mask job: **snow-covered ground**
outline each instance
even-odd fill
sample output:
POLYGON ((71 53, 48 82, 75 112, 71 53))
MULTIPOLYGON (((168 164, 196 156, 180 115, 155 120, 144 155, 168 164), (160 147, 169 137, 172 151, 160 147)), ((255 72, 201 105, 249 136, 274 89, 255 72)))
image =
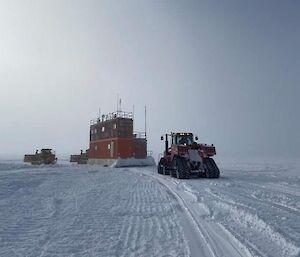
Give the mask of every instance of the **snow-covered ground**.
POLYGON ((0 161, 0 256, 178 256, 222 256, 226 257, 245 256, 268 256, 272 257, 299 256, 300 244, 300 161, 265 160, 245 161, 237 160, 229 162, 218 161, 221 171, 221 179, 200 179, 180 180, 157 174, 155 167, 131 168, 113 168, 88 165, 72 165, 65 163, 49 166, 31 166, 20 162, 0 161))

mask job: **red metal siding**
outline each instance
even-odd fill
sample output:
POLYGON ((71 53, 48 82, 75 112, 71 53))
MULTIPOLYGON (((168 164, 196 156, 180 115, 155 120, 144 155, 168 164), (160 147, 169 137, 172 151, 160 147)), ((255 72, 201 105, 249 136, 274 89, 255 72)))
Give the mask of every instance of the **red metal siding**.
POLYGON ((119 138, 116 140, 117 148, 117 156, 115 157, 124 158, 131 158, 132 156, 133 146, 133 142, 132 138, 119 138))
POLYGON ((114 153, 114 146, 112 146, 114 143, 114 141, 110 139, 108 140, 102 140, 90 142, 90 147, 89 158, 105 158, 103 159, 115 158, 114 153))
POLYGON ((138 159, 143 159, 147 157, 147 143, 146 139, 134 139, 133 142, 133 157, 137 158, 138 159))
POLYGON ((111 138, 117 137, 124 138, 131 138, 133 134, 133 120, 131 119, 117 118, 116 119, 100 122, 93 125, 91 125, 90 132, 90 141, 92 141, 111 138))
POLYGON ((131 138, 115 138, 111 139, 107 139, 90 142, 89 158, 99 158, 108 159, 112 158, 114 159, 119 157, 122 158, 128 158, 132 157, 133 141, 131 138))

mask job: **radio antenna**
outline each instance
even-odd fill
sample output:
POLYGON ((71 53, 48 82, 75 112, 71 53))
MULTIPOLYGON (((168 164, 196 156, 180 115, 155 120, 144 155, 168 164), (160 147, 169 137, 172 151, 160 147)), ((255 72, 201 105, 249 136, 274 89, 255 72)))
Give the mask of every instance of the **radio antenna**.
POLYGON ((119 110, 119 94, 117 94, 117 113, 119 110))
POLYGON ((145 137, 147 140, 147 108, 145 105, 145 137))
POLYGON ((133 126, 133 131, 134 129, 134 104, 132 107, 132 112, 133 126))
POLYGON ((99 122, 101 118, 101 110, 99 106, 98 115, 97 122, 99 122))

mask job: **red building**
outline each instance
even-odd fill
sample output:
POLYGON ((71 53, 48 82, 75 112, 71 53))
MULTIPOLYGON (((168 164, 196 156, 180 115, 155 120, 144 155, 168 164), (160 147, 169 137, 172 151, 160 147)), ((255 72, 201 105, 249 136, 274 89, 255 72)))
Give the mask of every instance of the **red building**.
POLYGON ((119 158, 124 159, 130 158, 143 159, 147 157, 147 141, 145 133, 133 133, 133 113, 117 111, 118 112, 111 113, 107 115, 103 115, 95 121, 91 121, 90 130, 89 163, 106 163, 108 164, 119 158))

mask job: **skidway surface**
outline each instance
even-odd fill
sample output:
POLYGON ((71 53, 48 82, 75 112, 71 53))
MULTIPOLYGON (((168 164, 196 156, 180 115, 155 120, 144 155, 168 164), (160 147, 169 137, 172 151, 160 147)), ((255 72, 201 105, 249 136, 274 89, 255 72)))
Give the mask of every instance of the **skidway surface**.
POLYGON ((298 162, 264 162, 258 163, 240 163, 236 162, 223 164, 221 178, 215 180, 201 179, 179 180, 157 174, 155 168, 105 168, 97 166, 66 165, 43 166, 35 167, 14 162, 0 162, 0 256, 204 256, 224 256, 228 257, 243 256, 268 256, 273 257, 298 256, 300 244, 300 172, 298 162))

